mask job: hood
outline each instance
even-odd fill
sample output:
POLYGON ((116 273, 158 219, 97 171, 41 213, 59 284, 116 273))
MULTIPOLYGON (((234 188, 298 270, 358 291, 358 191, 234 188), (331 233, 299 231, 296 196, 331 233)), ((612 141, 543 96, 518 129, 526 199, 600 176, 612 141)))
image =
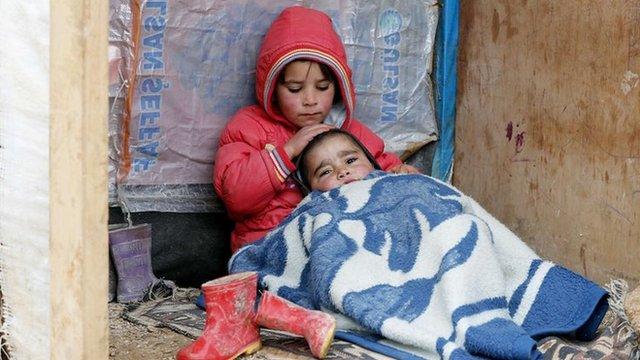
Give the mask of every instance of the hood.
POLYGON ((341 39, 335 31, 330 17, 320 11, 300 6, 295 6, 284 9, 274 21, 265 35, 256 63, 256 94, 259 104, 267 113, 271 117, 290 126, 290 122, 283 117, 278 109, 273 107, 272 98, 277 80, 280 73, 287 64, 294 60, 313 60, 325 64, 333 70, 345 110, 346 117, 342 126, 346 126, 351 118, 355 104, 355 94, 351 78, 351 70, 348 65, 345 49, 341 39))

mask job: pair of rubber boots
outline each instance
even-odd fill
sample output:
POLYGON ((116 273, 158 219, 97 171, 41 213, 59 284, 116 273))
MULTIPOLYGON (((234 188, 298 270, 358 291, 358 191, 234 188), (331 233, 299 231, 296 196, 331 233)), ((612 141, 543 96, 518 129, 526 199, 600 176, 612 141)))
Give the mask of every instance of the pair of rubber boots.
POLYGON ((206 312, 205 326, 202 335, 194 342, 179 351, 176 360, 210 360, 233 359, 240 355, 254 353, 261 348, 259 326, 284 331, 305 337, 313 355, 318 358, 322 358, 326 355, 334 336, 335 328, 335 320, 331 315, 318 311, 306 309, 267 291, 263 292, 256 310, 255 305, 257 293, 257 272, 244 272, 223 277, 203 284, 202 289, 204 295, 206 312))
POLYGON ((157 279, 153 273, 151 263, 151 237, 152 231, 150 223, 133 226, 126 224, 110 225, 109 234, 109 246, 112 263, 110 260, 109 289, 109 302, 117 295, 118 303, 127 303, 138 302, 155 298, 171 296, 176 285, 170 281, 157 279))

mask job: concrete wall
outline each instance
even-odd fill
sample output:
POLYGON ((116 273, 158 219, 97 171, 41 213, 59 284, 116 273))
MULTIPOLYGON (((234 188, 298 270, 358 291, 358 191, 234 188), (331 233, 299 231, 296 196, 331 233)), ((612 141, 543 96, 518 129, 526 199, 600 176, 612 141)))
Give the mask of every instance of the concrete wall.
POLYGON ((635 285, 640 279, 640 94, 640 1, 554 1, 468 0, 461 3, 458 93, 454 185, 475 198, 542 255, 602 283, 622 276, 635 285))

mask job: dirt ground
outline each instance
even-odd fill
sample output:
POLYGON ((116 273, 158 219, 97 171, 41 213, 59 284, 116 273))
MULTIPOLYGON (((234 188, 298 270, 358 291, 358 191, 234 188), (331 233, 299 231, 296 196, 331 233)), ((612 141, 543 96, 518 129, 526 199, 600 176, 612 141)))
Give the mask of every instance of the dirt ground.
MULTIPOLYGON (((109 360, 174 360, 178 350, 194 341, 192 339, 166 328, 142 325, 136 324, 122 318, 121 314, 125 309, 125 305, 114 303, 108 303, 109 315, 109 360)), ((248 360, 269 360, 273 359, 288 360, 313 360, 312 354, 301 355, 268 347, 264 347, 254 354, 241 356, 237 359, 248 360)), ((377 357, 368 357, 372 359, 377 359, 377 357)))
POLYGON ((116 303, 109 303, 109 359, 118 360, 169 360, 174 359, 178 350, 182 347, 192 342, 193 340, 169 329, 135 324, 124 319, 120 316, 126 306, 116 303))

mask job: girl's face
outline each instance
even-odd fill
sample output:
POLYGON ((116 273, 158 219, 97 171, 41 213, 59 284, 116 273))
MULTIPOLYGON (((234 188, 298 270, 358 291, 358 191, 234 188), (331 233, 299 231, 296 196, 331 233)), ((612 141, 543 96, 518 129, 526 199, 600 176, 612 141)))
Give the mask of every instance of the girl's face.
POLYGON ((360 180, 375 169, 361 148, 345 135, 340 136, 331 136, 314 148, 310 150, 305 159, 307 172, 307 177, 311 190, 327 191, 345 184, 355 181, 360 180))
POLYGON ((310 125, 322 123, 332 108, 335 91, 335 86, 331 80, 323 74, 318 63, 311 61, 293 61, 286 66, 284 70, 284 81, 278 83, 276 87, 276 96, 279 108, 285 118, 300 128, 310 125))

